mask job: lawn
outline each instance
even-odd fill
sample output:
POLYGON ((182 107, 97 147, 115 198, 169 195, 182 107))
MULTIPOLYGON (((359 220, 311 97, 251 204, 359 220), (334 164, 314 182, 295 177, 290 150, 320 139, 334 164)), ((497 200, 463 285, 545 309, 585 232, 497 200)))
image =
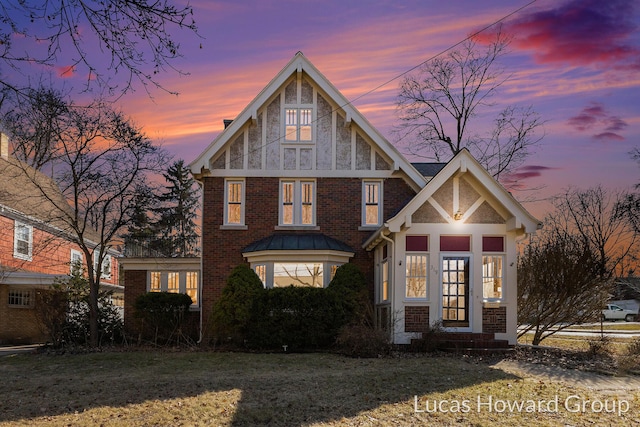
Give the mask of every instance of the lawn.
POLYGON ((393 358, 353 359, 331 354, 258 354, 184 351, 177 352, 131 351, 56 356, 48 355, 20 355, 0 357, 0 426, 101 426, 248 425, 294 426, 465 425, 484 426, 541 425, 640 425, 640 394, 603 394, 539 379, 521 378, 493 368, 481 359, 465 357, 441 357, 406 355, 393 358))

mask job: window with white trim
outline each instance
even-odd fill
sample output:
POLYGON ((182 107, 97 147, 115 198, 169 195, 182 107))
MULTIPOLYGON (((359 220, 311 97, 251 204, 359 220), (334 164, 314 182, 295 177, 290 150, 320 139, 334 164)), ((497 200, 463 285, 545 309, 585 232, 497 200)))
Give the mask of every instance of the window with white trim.
POLYGON ((244 191, 245 184, 244 180, 225 180, 225 212, 224 221, 225 225, 244 225, 245 221, 244 216, 245 196, 244 191))
POLYGON ((98 247, 94 251, 94 268, 96 272, 100 271, 102 279, 110 279, 112 272, 111 273, 112 262, 111 255, 105 254, 100 266, 98 266, 99 257, 100 253, 98 247))
POLYGON ((362 226, 377 226, 382 224, 382 181, 363 181, 362 213, 362 226))
POLYGON ((282 180, 280 187, 280 225, 305 226, 310 226, 315 225, 315 181, 291 180, 282 180))
POLYGON ((198 272, 192 271, 187 271, 186 274, 186 278, 185 293, 190 296, 192 301, 192 305, 198 305, 198 272))
POLYGON ((195 271, 149 271, 147 279, 147 288, 148 292, 160 292, 183 293, 189 295, 192 300, 192 307, 199 306, 198 298, 199 272, 195 271))
POLYGON ((285 108, 285 142, 312 142, 312 136, 313 110, 310 108, 285 108))
POLYGON ((405 263, 406 269, 406 298, 420 298, 425 299, 427 298, 428 282, 428 254, 407 254, 405 263))
POLYGON ((9 307, 20 308, 28 308, 33 306, 33 290, 14 289, 10 289, 8 296, 8 303, 9 307))
POLYGON ((16 221, 15 220, 14 233, 14 257, 17 258, 30 261, 32 259, 33 241, 33 227, 29 225, 16 221))
POLYGON ((389 275, 388 260, 385 259, 381 265, 381 283, 380 302, 387 302, 389 299, 389 275))
POLYGON ((292 261, 283 262, 273 261, 251 264, 251 267, 262 282, 266 288, 294 286, 301 287, 316 287, 320 288, 327 287, 334 277, 337 270, 342 264, 332 261, 328 262, 324 260, 307 260, 298 262, 292 261))
POLYGON ((70 270, 70 274, 78 273, 82 271, 83 267, 83 253, 77 250, 73 249, 71 249, 70 270))
POLYGON ((483 291, 483 300, 488 301, 499 301, 503 299, 504 256, 500 255, 484 255, 483 258, 482 269, 483 291))

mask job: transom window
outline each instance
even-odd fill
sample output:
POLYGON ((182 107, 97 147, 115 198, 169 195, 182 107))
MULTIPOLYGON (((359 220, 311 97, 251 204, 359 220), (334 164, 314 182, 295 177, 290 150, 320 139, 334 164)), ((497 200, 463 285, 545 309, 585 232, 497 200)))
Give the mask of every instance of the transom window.
POLYGON ((225 207, 225 224, 230 225, 244 225, 244 180, 227 180, 225 187, 225 198, 226 202, 225 207))
POLYGON ((160 292, 183 293, 189 295, 192 300, 192 307, 198 306, 198 293, 199 273, 196 271, 148 271, 148 283, 147 288, 149 292, 160 292))
POLYGON ((32 226, 22 223, 16 221, 14 231, 14 257, 25 260, 31 260, 32 256, 33 236, 33 230, 32 226))
POLYGON ((297 225, 310 226, 315 224, 315 182, 311 181, 281 181, 281 188, 280 225, 297 225))
POLYGON ((285 108, 285 141, 290 142, 308 142, 312 141, 312 108, 285 108))
POLYGON ((362 226, 376 226, 382 224, 382 194, 381 190, 382 186, 380 181, 363 181, 363 209, 362 226))

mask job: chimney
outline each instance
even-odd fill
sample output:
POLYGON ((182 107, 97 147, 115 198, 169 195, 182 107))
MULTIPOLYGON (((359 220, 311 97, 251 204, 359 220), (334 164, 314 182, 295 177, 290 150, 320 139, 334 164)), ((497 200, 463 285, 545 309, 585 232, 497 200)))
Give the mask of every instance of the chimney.
POLYGON ((231 119, 224 119, 223 121, 224 125, 224 129, 225 129, 234 121, 231 119))
POLYGON ((0 158, 7 159, 8 159, 9 151, 9 139, 8 135, 4 134, 5 133, 0 132, 0 158))

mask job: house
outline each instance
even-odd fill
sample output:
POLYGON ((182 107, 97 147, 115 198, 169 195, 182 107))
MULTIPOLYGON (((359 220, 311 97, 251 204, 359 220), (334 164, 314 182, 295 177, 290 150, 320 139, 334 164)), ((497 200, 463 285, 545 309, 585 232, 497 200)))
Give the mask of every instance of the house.
MULTIPOLYGON (((44 342, 47 338, 36 316, 38 306, 36 290, 49 288, 56 279, 68 277, 75 262, 83 260, 83 254, 73 240, 64 223, 58 219, 60 212, 53 206, 67 204, 58 188, 49 178, 19 161, 9 156, 9 142, 6 134, 0 134, 0 343, 29 343, 44 342), (47 194, 48 200, 43 197, 41 190, 47 194)), ((118 275, 117 252, 111 251, 102 266, 102 284, 114 291, 115 304, 122 303, 122 287, 118 285, 118 275)))
MULTIPOLYGON (((516 343, 516 240, 537 229, 538 223, 465 149, 446 164, 410 164, 302 54, 298 53, 234 120, 225 121, 225 128, 189 167, 203 188, 201 283, 198 301, 201 326, 205 330, 213 305, 226 283, 226 277, 237 264, 248 263, 267 288, 285 285, 326 287, 339 265, 353 262, 366 274, 378 326, 389 330, 394 343, 407 344, 441 318, 446 331, 489 334, 516 343)), ((124 266, 128 293, 152 289, 152 272, 138 259, 133 267, 124 266)), ((156 275, 163 268, 157 260, 153 261, 156 275)))

